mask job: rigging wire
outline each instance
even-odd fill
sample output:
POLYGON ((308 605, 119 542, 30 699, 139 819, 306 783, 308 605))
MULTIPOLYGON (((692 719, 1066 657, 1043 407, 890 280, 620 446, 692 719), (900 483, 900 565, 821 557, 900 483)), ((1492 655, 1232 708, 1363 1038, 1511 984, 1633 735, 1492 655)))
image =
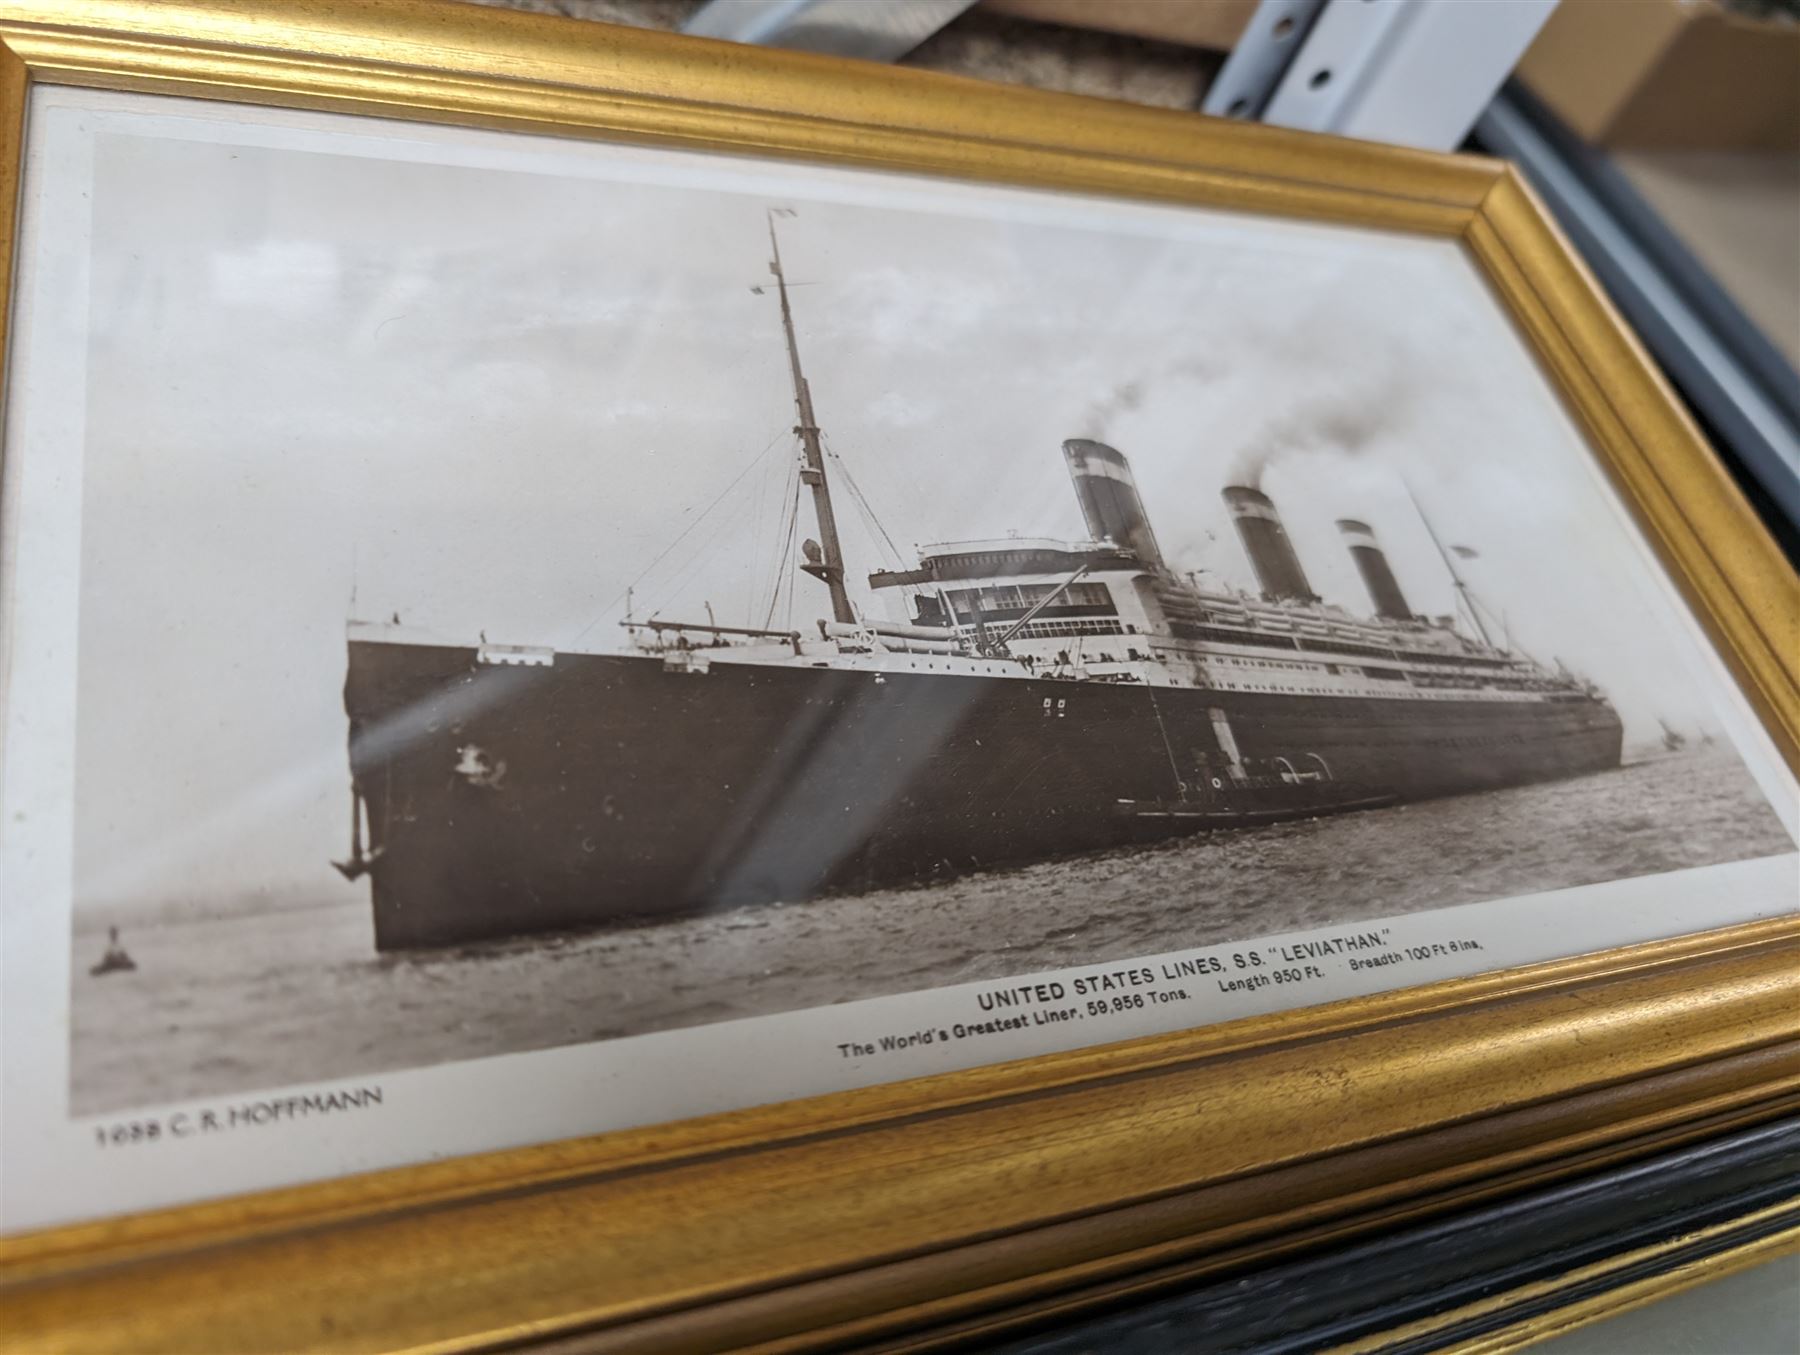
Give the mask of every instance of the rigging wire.
MULTIPOLYGON (((907 559, 881 521, 872 504, 856 480, 847 462, 832 449, 827 439, 825 445, 827 454, 836 465, 871 538, 879 550, 884 544, 896 572, 906 572, 907 559)), ((915 609, 925 590, 915 584, 901 584, 902 595, 912 601, 915 609)))
POLYGON ((772 547, 777 549, 797 468, 792 457, 784 461, 772 461, 765 467, 758 481, 758 502, 747 554, 750 564, 751 587, 747 603, 744 625, 754 627, 762 610, 780 562, 768 560, 772 547))
POLYGON ((787 529, 780 559, 788 564, 785 575, 781 573, 778 565, 775 589, 770 598, 769 609, 764 624, 765 629, 772 627, 773 618, 785 581, 788 597, 787 628, 791 629, 795 573, 793 547, 797 526, 799 498, 797 464, 794 481, 795 491, 788 516, 787 529))
POLYGON ((764 447, 705 508, 700 514, 687 524, 677 536, 655 556, 631 582, 583 627, 571 643, 577 643, 583 638, 642 582, 658 564, 680 545, 719 505, 773 448, 787 430, 783 428, 775 433, 764 447))
MULTIPOLYGON (((724 514, 714 520, 714 524, 679 567, 675 575, 664 587, 665 606, 680 597, 685 589, 711 564, 711 553, 721 539, 735 528, 743 517, 747 506, 747 500, 741 500, 724 514)), ((650 616, 653 620, 663 609, 659 606, 650 616)))
POLYGON ((755 592, 755 603, 749 624, 755 625, 757 615, 763 615, 764 628, 770 624, 777 594, 781 585, 783 567, 787 563, 785 542, 792 530, 790 520, 797 511, 799 483, 799 464, 797 458, 790 458, 784 474, 775 528, 771 538, 771 547, 759 571, 761 577, 755 592))
MULTIPOLYGON (((857 506, 865 531, 874 542, 878 553, 880 553, 880 543, 876 538, 880 530, 880 524, 858 494, 852 494, 852 503, 857 506)), ((917 597, 919 591, 916 585, 902 584, 902 595, 912 600, 917 597)), ((896 562, 898 569, 904 569, 904 560, 896 562)))
POLYGON ((663 600, 653 608, 646 619, 654 619, 662 614, 667 607, 677 602, 694 579, 706 571, 722 538, 734 530, 746 507, 742 500, 733 502, 698 535, 691 548, 655 588, 655 594, 663 600))
POLYGON ((756 544, 763 539, 763 530, 772 468, 766 467, 757 481, 755 507, 752 517, 750 540, 748 555, 750 559, 750 587, 747 591, 743 624, 747 627, 754 625, 754 617, 760 606, 760 572, 756 558, 756 544))
POLYGON ((793 631, 793 615, 797 590, 796 582, 797 570, 790 568, 788 576, 787 605, 784 620, 784 629, 793 631))
MULTIPOLYGON (((880 524, 874 517, 862 498, 853 492, 850 497, 851 503, 856 510, 865 532, 876 547, 878 553, 882 554, 884 566, 888 561, 886 552, 882 550, 879 532, 880 524)), ((846 471, 845 479, 848 485, 848 475, 846 471)))
POLYGON ((905 557, 880 520, 871 503, 858 484, 847 462, 829 446, 829 439, 821 436, 828 454, 842 472, 846 485, 851 491, 854 501, 873 528, 873 533, 879 541, 885 543, 896 565, 903 569, 905 565, 905 557))

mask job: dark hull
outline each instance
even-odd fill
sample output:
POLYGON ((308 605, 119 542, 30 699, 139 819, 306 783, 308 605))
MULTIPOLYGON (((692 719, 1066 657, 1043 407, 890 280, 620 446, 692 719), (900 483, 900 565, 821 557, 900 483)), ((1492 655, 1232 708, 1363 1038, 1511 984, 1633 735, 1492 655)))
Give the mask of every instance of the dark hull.
POLYGON ((1559 778, 1618 766, 1622 727, 1607 704, 1581 697, 1551 702, 1361 700, 1037 680, 714 663, 706 673, 669 671, 658 657, 558 655, 550 667, 483 666, 467 648, 352 641, 346 690, 354 780, 366 806, 377 944, 391 950, 610 923, 889 884, 1184 833, 1559 778), (1233 781, 1217 735, 1223 713, 1251 779, 1233 781), (1279 760, 1330 773, 1298 784, 1281 779, 1279 760))

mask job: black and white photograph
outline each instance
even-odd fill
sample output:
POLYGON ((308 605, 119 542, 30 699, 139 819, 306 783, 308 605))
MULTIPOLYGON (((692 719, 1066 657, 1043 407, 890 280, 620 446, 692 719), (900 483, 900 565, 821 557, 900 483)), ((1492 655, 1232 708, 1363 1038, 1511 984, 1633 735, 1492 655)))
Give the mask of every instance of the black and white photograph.
POLYGON ((1524 345, 1456 243, 1228 214, 734 158, 262 112, 227 119, 169 99, 72 93, 45 113, 87 175, 33 218, 71 262, 41 283, 85 291, 56 380, 79 383, 79 413, 43 433, 78 445, 62 540, 73 682, 67 852, 67 1114, 77 1117, 610 1041, 1321 929, 1368 936, 1375 921, 1481 904, 1482 927, 1507 929, 1509 899, 1562 899, 1529 926, 1544 959, 1570 934, 1640 936, 1627 894, 1581 891, 1756 861, 1793 876, 1794 789, 1524 345))

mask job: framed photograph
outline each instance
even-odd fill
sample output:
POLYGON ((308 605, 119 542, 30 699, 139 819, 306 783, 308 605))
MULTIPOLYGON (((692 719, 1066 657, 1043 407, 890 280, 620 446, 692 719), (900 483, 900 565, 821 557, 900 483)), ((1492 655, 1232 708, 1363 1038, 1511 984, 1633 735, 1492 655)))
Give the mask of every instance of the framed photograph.
POLYGON ((449 4, 0 4, 10 271, 0 517, 0 1286, 20 1348, 246 1349, 443 1349, 568 1336, 642 1349, 963 1338, 1539 1183, 1794 1108, 1800 639, 1797 577, 1516 176, 1505 167, 850 63, 449 4))

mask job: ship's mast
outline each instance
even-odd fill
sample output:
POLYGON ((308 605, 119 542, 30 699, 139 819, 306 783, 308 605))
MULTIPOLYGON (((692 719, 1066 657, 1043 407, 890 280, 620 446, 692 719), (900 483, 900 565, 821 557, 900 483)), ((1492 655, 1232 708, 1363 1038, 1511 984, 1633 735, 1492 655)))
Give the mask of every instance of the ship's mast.
POLYGON ((1484 644, 1493 649, 1493 641, 1481 619, 1479 611, 1467 584, 1456 567, 1452 553, 1447 549, 1430 522, 1411 487, 1407 485, 1407 492, 1423 525, 1444 562, 1452 579, 1460 601, 1484 644))
POLYGON ((821 559, 804 563, 801 568, 824 582, 829 589, 834 620, 853 625, 857 620, 845 587, 843 557, 827 477, 819 428, 812 405, 809 385, 802 371, 785 276, 782 269, 774 223, 774 211, 767 216, 772 254, 770 269, 776 279, 799 424, 795 430, 802 443, 803 459, 799 478, 811 488, 820 537, 821 559))

